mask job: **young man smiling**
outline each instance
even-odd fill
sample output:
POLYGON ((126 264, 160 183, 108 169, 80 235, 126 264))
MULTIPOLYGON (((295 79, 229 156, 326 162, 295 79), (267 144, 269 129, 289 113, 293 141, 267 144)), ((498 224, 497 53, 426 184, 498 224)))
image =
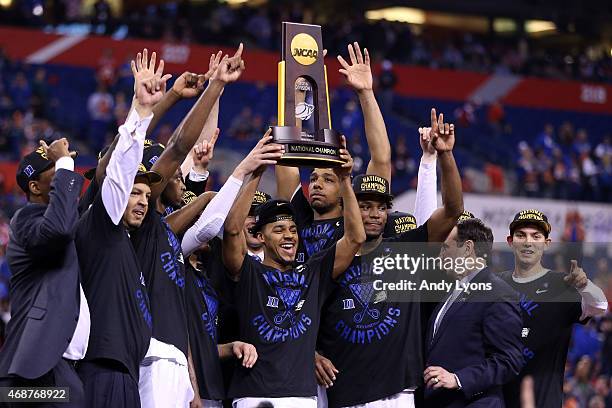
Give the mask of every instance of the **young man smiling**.
POLYGON ((525 376, 531 376, 533 380, 536 407, 557 408, 562 406, 564 370, 573 324, 586 322, 590 317, 604 314, 608 307, 605 294, 587 278, 586 274, 578 265, 576 261, 572 261, 568 273, 550 270, 542 265, 542 257, 551 244, 550 234, 551 226, 545 214, 535 209, 527 209, 517 213, 509 227, 510 231, 507 241, 514 253, 515 265, 513 270, 505 272, 501 275, 521 296, 520 303, 523 321, 522 338, 524 344, 523 353, 526 363, 518 379, 506 385, 504 389, 506 406, 519 408, 520 383, 525 376))
MULTIPOLYGON (((293 207, 285 200, 270 200, 258 209, 256 222, 252 230, 263 244, 265 255, 262 264, 248 255, 243 228, 253 196, 265 167, 260 168, 246 184, 226 220, 223 244, 223 259, 228 272, 238 281, 238 308, 240 315, 240 330, 242 339, 256 346, 259 356, 257 364, 250 370, 239 367, 234 373, 228 396, 234 397, 234 406, 238 408, 255 407, 261 402, 268 401, 278 408, 299 407, 316 407, 316 388, 313 357, 315 350, 320 308, 320 297, 324 297, 331 280, 347 268, 365 238, 358 207, 350 182, 352 162, 345 147, 340 150, 341 156, 346 163, 333 171, 340 182, 340 190, 344 204, 345 226, 344 236, 332 247, 313 256, 304 264, 294 267, 298 241, 298 232, 293 207)), ((268 143, 271 139, 267 134, 260 143, 268 143)))

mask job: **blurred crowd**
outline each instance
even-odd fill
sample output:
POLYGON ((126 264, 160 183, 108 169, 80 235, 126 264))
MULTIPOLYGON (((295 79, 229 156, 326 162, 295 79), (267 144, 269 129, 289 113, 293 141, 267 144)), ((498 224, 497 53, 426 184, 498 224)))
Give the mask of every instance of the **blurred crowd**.
POLYGON ((23 0, 11 10, 0 15, 0 23, 45 27, 71 23, 86 23, 91 33, 140 38, 161 39, 171 42, 233 45, 241 41, 250 47, 277 50, 281 41, 280 21, 286 21, 321 24, 325 26, 324 45, 332 54, 343 50, 347 41, 355 41, 377 51, 376 58, 437 68, 447 68, 487 72, 510 73, 551 78, 609 82, 612 77, 612 61, 608 50, 603 47, 578 45, 571 50, 544 47, 539 43, 522 35, 504 36, 448 32, 430 27, 383 21, 369 21, 360 13, 344 9, 341 13, 334 12, 333 5, 320 12, 304 1, 272 2, 253 8, 246 6, 232 9, 227 3, 214 1, 193 3, 187 0, 144 5, 126 11, 121 15, 115 15, 107 0, 96 0, 90 12, 85 12, 82 0, 23 0))
POLYGON ((612 138, 608 135, 596 145, 590 141, 588 133, 585 129, 575 129, 572 123, 566 122, 556 129, 552 124, 547 124, 541 133, 532 142, 521 141, 518 146, 518 154, 517 169, 519 194, 530 197, 540 197, 570 200, 580 200, 612 202, 612 138))

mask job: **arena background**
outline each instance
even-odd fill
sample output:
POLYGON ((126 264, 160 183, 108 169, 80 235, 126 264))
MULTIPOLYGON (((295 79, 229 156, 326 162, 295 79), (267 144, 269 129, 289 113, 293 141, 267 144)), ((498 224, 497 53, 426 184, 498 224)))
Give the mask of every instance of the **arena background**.
MULTIPOLYGON (((132 77, 128 62, 142 47, 157 51, 176 78, 182 71, 204 72, 211 53, 220 48, 227 51, 244 41, 246 70, 239 82, 227 88, 222 98, 219 122, 221 133, 211 170, 217 190, 238 161, 276 118, 276 64, 279 58, 280 21, 322 24, 329 77, 333 127, 346 135, 356 162, 355 174, 363 172, 369 157, 358 103, 354 93, 343 84, 334 55, 345 53, 348 41, 359 41, 373 55, 376 90, 393 148, 393 188, 396 210, 412 211, 420 151, 417 128, 428 124, 429 108, 433 106, 458 126, 455 156, 462 172, 466 208, 493 227, 497 243, 504 241, 512 214, 523 208, 538 208, 547 213, 553 226, 553 241, 590 243, 593 250, 583 266, 591 278, 604 289, 611 300, 612 209, 612 6, 606 1, 517 0, 509 2, 479 0, 381 1, 212 1, 0 0, 0 310, 4 322, 8 319, 8 270, 4 257, 10 216, 26 200, 14 183, 17 159, 41 140, 66 136, 79 152, 77 163, 81 172, 95 164, 96 152, 114 136, 117 125, 123 122, 131 99, 132 77)), ((612 407, 612 320, 609 316, 576 328, 567 366, 566 407, 612 407)), ((184 101, 163 119, 154 137, 164 143, 191 105, 184 101)), ((262 189, 274 193, 273 173, 269 171, 262 189)))

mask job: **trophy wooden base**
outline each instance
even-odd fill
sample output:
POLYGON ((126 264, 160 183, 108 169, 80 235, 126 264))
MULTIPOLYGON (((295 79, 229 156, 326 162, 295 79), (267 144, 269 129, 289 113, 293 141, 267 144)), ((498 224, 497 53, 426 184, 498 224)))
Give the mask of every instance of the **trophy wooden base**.
POLYGON ((310 167, 329 168, 338 167, 345 163, 339 157, 340 145, 340 134, 332 129, 322 129, 315 135, 314 140, 306 140, 301 137, 300 131, 297 127, 285 126, 276 126, 272 128, 273 143, 277 143, 283 145, 285 149, 285 153, 278 161, 278 165, 297 167, 310 167))

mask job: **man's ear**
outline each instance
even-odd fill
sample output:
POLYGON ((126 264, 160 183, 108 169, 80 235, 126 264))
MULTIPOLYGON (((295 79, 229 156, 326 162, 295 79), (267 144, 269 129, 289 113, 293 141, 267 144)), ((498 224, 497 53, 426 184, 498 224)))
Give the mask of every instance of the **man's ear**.
POLYGON ((465 249, 465 256, 468 257, 472 255, 472 253, 475 257, 475 246, 473 241, 471 240, 466 240, 463 245, 465 249))
POLYGON ((510 235, 508 235, 506 239, 509 246, 512 247, 513 241, 513 237, 510 235))
POLYGON ((265 242, 262 230, 259 230, 255 235, 255 237, 259 242, 263 244, 265 242))
POLYGON ((550 247, 552 240, 550 238, 546 238, 545 241, 545 245, 544 250, 546 250, 550 247))
POLYGON ((30 193, 30 195, 37 196, 41 195, 41 192, 37 181, 33 180, 28 182, 28 186, 30 193))

